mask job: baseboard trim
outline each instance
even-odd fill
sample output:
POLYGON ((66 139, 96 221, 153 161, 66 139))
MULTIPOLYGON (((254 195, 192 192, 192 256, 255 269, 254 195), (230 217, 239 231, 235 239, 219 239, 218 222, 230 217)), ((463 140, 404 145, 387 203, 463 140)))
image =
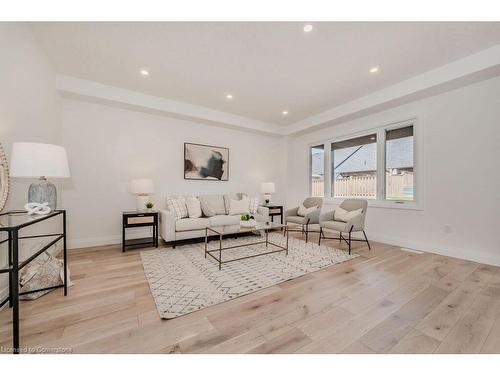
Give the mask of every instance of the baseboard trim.
POLYGON ((492 256, 488 254, 480 253, 471 254, 470 251, 458 247, 442 246, 438 247, 424 242, 414 241, 399 238, 390 236, 371 234, 368 232, 369 239, 378 242, 384 243, 390 245, 408 248, 428 253, 431 253, 480 263, 496 266, 500 266, 500 256, 492 256))
POLYGON ((118 235, 108 236, 88 238, 78 239, 68 239, 68 249, 81 248, 97 246, 101 246, 119 244, 121 243, 121 236, 118 235))
MULTIPOLYGON (((71 249, 99 246, 114 245, 121 244, 122 240, 121 235, 110 235, 112 236, 93 237, 89 238, 75 239, 68 239, 68 248, 71 249)), ((143 231, 142 232, 136 231, 135 232, 129 231, 127 234, 127 239, 141 238, 148 234, 143 231)))
MULTIPOLYGON (((461 248, 453 247, 437 247, 431 244, 399 238, 391 236, 379 235, 368 232, 367 234, 369 239, 378 242, 384 243, 390 245, 402 247, 424 252, 437 254, 445 256, 467 260, 496 266, 500 266, 500 256, 492 256, 488 254, 480 253, 471 254, 470 251, 461 248)), ((112 236, 108 236, 80 239, 73 239, 68 241, 68 246, 70 249, 75 248, 83 248, 88 247, 121 244, 121 235, 114 235, 112 236)))

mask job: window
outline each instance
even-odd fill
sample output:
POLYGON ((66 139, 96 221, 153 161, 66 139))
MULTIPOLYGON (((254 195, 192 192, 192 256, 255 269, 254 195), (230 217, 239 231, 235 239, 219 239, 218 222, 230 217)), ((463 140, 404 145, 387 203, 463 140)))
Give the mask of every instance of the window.
POLYGON ((358 133, 350 138, 346 137, 335 139, 317 146, 309 146, 310 162, 309 184, 311 195, 321 197, 324 191, 327 196, 335 198, 337 203, 347 198, 359 198, 373 201, 370 205, 385 207, 397 207, 413 209, 420 209, 422 205, 421 197, 419 192, 421 182, 418 177, 422 170, 418 160, 415 156, 419 147, 418 124, 413 120, 408 120, 400 123, 377 127, 362 133, 358 133), (325 179, 325 170, 327 174, 325 179))
POLYGON ((368 199, 376 199, 377 195, 377 133, 338 142, 331 143, 332 169, 332 196, 338 198, 343 198, 356 197, 368 199))
POLYGON ((313 197, 324 197, 324 145, 310 147, 310 190, 313 197))
POLYGON ((404 201, 414 201, 414 155, 413 151, 414 147, 413 126, 406 127, 390 130, 386 130, 385 135, 385 199, 389 200, 404 201))

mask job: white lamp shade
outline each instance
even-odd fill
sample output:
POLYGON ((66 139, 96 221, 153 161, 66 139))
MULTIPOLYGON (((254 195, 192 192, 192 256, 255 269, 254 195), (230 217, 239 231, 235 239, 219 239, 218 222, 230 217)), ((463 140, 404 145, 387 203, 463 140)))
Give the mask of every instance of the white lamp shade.
POLYGON ((263 182, 261 185, 261 193, 266 194, 271 194, 275 193, 275 186, 274 182, 263 182))
POLYGON ((48 177, 61 178, 70 177, 70 173, 66 151, 64 147, 52 144, 36 143, 22 143, 13 143, 12 149, 10 167, 10 175, 13 177, 48 177))
POLYGON ((140 195, 147 194, 152 194, 154 191, 153 181, 150 179, 134 179, 133 181, 132 179, 130 186, 130 190, 132 194, 140 195))

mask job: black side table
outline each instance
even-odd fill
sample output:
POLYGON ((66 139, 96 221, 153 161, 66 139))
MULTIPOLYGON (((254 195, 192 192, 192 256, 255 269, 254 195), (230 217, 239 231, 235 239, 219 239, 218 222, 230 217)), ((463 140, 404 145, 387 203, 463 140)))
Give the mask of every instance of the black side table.
POLYGON ((265 204, 263 206, 268 208, 269 209, 269 213, 270 221, 274 222, 274 218, 275 216, 279 216, 280 218, 280 223, 283 224, 283 205, 265 204))
POLYGON ((159 211, 150 211, 137 211, 123 212, 122 219, 122 252, 125 252, 127 247, 143 245, 151 245, 158 248, 158 233, 159 211), (152 237, 133 239, 126 239, 126 228, 136 228, 139 227, 152 227, 152 237))

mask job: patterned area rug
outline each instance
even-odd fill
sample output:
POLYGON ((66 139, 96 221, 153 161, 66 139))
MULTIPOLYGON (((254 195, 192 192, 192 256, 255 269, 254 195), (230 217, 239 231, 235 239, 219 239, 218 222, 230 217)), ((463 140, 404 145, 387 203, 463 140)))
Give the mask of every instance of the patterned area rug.
MULTIPOLYGON (((289 256, 283 252, 271 254, 224 264, 219 272, 217 261, 210 257, 204 258, 204 243, 179 246, 175 249, 158 249, 141 252, 142 263, 161 318, 170 319, 256 291, 321 269, 359 256, 355 254, 350 255, 345 251, 310 242, 306 244, 303 239, 289 238, 289 256)), ((223 260, 266 252, 265 244, 261 244, 223 251, 223 260)), ((258 235, 244 237, 223 239, 223 247, 259 241, 258 235)), ((280 233, 269 233, 269 240, 278 244, 285 245, 285 239, 280 233)), ((219 241, 210 241, 209 249, 217 248, 219 241)))

